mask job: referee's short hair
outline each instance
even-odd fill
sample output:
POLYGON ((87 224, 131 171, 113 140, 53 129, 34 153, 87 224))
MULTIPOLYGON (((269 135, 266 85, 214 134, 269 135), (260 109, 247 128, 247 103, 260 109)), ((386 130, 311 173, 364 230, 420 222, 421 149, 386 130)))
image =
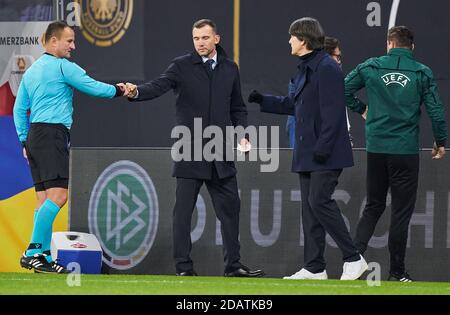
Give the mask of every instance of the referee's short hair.
POLYGON ((414 42, 414 35, 412 31, 405 26, 394 26, 388 30, 388 33, 387 37, 389 41, 395 42, 397 47, 402 48, 407 48, 412 49, 414 42))
POLYGON ((44 45, 54 36, 59 39, 61 35, 65 28, 70 27, 65 21, 57 21, 50 23, 47 28, 41 39, 43 45, 44 45))
POLYGON ((323 29, 319 22, 315 19, 310 17, 305 17, 294 21, 291 25, 289 29, 289 34, 296 37, 300 40, 306 42, 306 48, 310 50, 322 49, 324 44, 324 37, 325 37, 323 29))

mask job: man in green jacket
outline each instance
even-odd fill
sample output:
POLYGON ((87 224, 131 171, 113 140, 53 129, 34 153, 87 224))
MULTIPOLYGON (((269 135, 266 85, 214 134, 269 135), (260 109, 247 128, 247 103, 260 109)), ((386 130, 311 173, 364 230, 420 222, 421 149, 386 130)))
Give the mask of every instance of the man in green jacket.
POLYGON ((432 123, 433 134, 435 139, 432 152, 432 159, 439 159, 444 156, 447 131, 443 106, 438 95, 437 86, 430 68, 414 60, 412 51, 414 47, 414 36, 406 26, 397 26, 389 29, 387 39, 387 55, 369 59, 350 72, 345 80, 345 90, 347 105, 350 109, 363 115, 366 120, 367 176, 367 203, 356 229, 355 244, 363 255, 378 221, 385 209, 388 188, 391 188, 392 211, 389 234, 390 268, 389 280, 411 282, 411 278, 405 270, 405 256, 409 223, 414 210, 418 183, 419 161, 419 131, 420 107, 423 102, 432 123), (364 86, 367 90, 368 106, 353 95, 364 86))

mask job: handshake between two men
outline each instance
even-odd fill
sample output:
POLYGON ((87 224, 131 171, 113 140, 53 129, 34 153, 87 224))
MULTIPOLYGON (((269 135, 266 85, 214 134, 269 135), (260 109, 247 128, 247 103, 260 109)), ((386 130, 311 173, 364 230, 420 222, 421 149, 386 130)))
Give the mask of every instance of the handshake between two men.
POLYGON ((137 87, 137 85, 127 82, 126 84, 124 83, 119 83, 115 85, 122 91, 124 97, 133 98, 135 98, 136 97, 138 92, 137 87))
MULTIPOLYGON (((127 82, 126 84, 122 83, 119 83, 115 85, 122 91, 124 97, 132 98, 136 98, 138 94, 138 92, 137 85, 127 82)), ((242 138, 237 146, 237 148, 238 152, 243 153, 248 153, 251 149, 252 148, 250 143, 246 138, 242 138)))

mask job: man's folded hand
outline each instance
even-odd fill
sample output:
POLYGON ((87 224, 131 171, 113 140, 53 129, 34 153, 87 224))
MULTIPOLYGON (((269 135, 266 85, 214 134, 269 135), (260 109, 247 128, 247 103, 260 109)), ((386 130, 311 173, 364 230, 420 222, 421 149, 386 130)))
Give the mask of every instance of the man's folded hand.
POLYGON ((256 103, 261 104, 263 100, 263 95, 256 90, 253 90, 249 96, 248 98, 248 102, 252 103, 256 103))
POLYGON ((315 151, 313 157, 314 161, 320 164, 325 164, 328 159, 330 155, 326 153, 315 151))
POLYGON ((137 91, 137 86, 134 84, 127 82, 126 84, 126 88, 127 88, 129 92, 127 96, 130 98, 132 98, 136 97, 137 91))

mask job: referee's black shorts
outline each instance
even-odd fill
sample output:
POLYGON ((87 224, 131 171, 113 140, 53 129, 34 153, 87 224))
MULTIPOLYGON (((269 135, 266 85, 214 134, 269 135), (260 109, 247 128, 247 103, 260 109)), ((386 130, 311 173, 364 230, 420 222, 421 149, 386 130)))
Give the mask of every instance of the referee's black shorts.
POLYGON ((69 147, 70 137, 69 130, 62 124, 38 123, 31 123, 25 147, 34 185, 36 191, 44 191, 50 188, 68 188, 69 168, 69 147))

